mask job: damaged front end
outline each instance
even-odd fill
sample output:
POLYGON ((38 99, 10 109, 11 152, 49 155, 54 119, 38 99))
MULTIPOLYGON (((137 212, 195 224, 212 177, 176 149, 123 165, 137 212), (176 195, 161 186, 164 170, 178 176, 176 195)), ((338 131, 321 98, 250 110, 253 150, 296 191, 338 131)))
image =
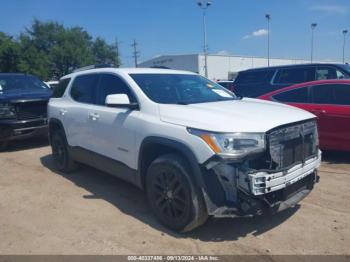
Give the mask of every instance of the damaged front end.
POLYGON ((267 212, 272 213, 278 212, 295 205, 311 192, 315 183, 319 181, 317 171, 321 161, 321 153, 318 148, 318 141, 317 126, 315 121, 305 121, 300 123, 279 127, 266 133, 265 151, 249 155, 239 160, 217 155, 207 161, 201 167, 205 186, 203 192, 209 214, 218 217, 226 217, 259 215, 267 212))

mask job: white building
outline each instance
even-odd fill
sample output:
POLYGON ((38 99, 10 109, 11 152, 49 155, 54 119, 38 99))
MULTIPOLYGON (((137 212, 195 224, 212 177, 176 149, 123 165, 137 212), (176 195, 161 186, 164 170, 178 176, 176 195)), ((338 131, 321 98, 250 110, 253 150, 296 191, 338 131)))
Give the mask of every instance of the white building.
MULTIPOLYGON (((262 67, 267 67, 267 58, 256 57, 225 55, 211 54, 208 57, 208 78, 215 80, 230 80, 236 76, 237 72, 251 68, 262 67)), ((163 55, 143 62, 139 64, 139 67, 164 67, 172 69, 186 70, 198 73, 205 76, 204 55, 200 54, 189 54, 187 55, 163 55)), ((295 59, 288 59, 270 58, 270 66, 307 63, 311 63, 309 60, 295 59)), ((314 62, 320 62, 319 60, 314 62)))

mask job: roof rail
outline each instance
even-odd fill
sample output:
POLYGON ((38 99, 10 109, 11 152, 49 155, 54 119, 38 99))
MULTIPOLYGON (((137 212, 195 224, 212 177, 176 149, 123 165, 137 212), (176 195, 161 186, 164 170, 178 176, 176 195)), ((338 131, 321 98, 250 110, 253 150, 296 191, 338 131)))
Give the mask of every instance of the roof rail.
POLYGON ((73 70, 73 73, 81 71, 89 70, 93 69, 102 68, 109 68, 116 67, 112 64, 98 64, 94 65, 91 65, 79 68, 73 70))

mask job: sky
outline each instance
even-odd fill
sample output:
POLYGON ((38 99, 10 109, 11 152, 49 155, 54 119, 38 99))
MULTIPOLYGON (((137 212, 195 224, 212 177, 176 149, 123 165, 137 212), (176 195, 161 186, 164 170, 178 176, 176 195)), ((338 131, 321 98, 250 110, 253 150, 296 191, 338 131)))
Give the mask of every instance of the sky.
MULTIPOLYGON (((77 26, 83 27, 94 37, 100 36, 110 43, 117 39, 120 43, 121 57, 123 66, 131 66, 133 62, 131 42, 136 39, 140 53, 139 62, 161 55, 170 54, 190 54, 203 52, 203 44, 202 10, 198 7, 196 0, 1 0, 0 25, 0 30, 11 35, 17 36, 24 31, 25 27, 29 27, 34 18, 45 21, 57 21, 68 27, 77 26)), ((256 56, 263 57, 267 55, 267 22, 265 17, 267 13, 271 15, 270 28, 270 57, 310 59, 311 33, 310 24, 316 22, 314 46, 314 60, 321 60, 342 61, 343 31, 345 29, 350 30, 350 0, 211 0, 212 4, 207 11, 207 25, 208 45, 210 53, 256 56)), ((346 60, 350 62, 350 32, 347 34, 346 60)))

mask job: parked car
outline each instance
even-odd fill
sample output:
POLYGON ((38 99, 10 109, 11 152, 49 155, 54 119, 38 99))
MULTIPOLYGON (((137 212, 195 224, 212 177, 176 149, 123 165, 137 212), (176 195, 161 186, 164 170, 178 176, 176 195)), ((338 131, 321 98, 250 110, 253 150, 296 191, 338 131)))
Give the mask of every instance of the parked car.
POLYGON ((52 92, 44 83, 34 76, 26 74, 8 73, 0 73, 0 149, 4 151, 9 141, 27 138, 39 135, 47 135, 47 104, 52 92))
POLYGON ((350 80, 323 80, 304 83, 295 85, 278 90, 262 96, 259 98, 267 100, 281 102, 306 110, 316 115, 318 119, 320 139, 320 148, 327 150, 333 150, 350 151, 350 80))
POLYGON ((296 65, 280 66, 251 69, 239 72, 237 77, 234 82, 232 91, 233 91, 242 96, 255 98, 268 93, 294 84, 318 80, 335 79, 345 79, 350 78, 350 66, 342 64, 300 64, 296 65))
POLYGON ((228 80, 226 81, 220 80, 216 82, 218 83, 218 84, 229 90, 233 90, 233 81, 228 81, 228 80))
POLYGON ((274 213, 295 205, 309 193, 318 179, 317 172, 321 158, 318 148, 318 140, 315 116, 303 110, 277 103, 239 97, 217 84, 197 74, 191 72, 163 69, 148 69, 136 68, 130 69, 102 68, 81 71, 65 76, 60 80, 61 90, 60 97, 51 99, 48 106, 49 130, 52 152, 57 168, 62 172, 72 172, 79 163, 84 163, 126 180, 145 190, 151 207, 156 217, 166 226, 176 231, 188 231, 204 223, 208 216, 225 217, 255 215, 270 211, 274 213))

